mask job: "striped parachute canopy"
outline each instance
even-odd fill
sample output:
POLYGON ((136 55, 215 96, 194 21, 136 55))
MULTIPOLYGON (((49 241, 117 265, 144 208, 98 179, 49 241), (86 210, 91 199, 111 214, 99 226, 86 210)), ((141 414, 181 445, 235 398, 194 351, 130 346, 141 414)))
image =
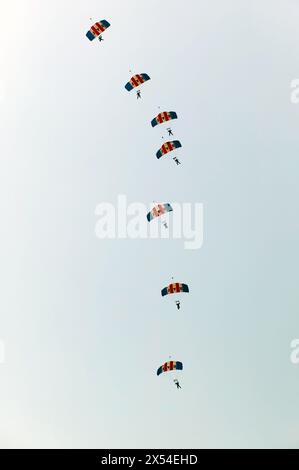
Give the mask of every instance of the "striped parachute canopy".
POLYGON ((181 143, 177 140, 175 141, 169 141, 163 144, 161 148, 157 151, 156 156, 159 159, 164 155, 178 148, 182 147, 181 143))
POLYGON ((176 112, 170 111, 169 112, 165 111, 158 114, 151 122, 152 127, 154 127, 170 120, 177 119, 177 115, 176 112))
POLYGON ((150 77, 145 73, 140 73, 142 74, 137 74, 131 77, 131 78, 127 84, 126 83, 125 88, 128 90, 126 91, 130 91, 135 88, 139 86, 150 79, 150 77))
POLYGON ((183 370, 183 366, 182 362, 176 361, 169 361, 167 362, 166 362, 161 366, 158 368, 157 373, 158 376, 164 372, 166 372, 176 370, 183 370))
POLYGON ((110 25, 110 23, 106 20, 102 20, 100 21, 95 23, 86 34, 86 37, 91 41, 100 36, 110 25))
POLYGON ((174 211, 173 210, 172 206, 168 203, 163 203, 165 204, 159 204, 154 207, 147 215, 147 219, 149 222, 155 218, 160 216, 168 212, 174 211))
POLYGON ((187 293, 189 292, 189 288, 187 284, 181 283, 171 283, 166 287, 161 290, 161 295, 164 296, 171 294, 183 292, 187 293))

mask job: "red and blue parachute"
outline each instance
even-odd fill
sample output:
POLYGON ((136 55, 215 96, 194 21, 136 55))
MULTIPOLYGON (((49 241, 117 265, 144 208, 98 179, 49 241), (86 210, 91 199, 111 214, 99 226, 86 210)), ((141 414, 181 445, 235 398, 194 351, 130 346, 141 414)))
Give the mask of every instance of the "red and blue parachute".
POLYGON ((179 361, 170 361, 166 362, 161 366, 158 368, 157 373, 158 376, 164 372, 167 372, 175 370, 183 370, 183 363, 179 361))
POLYGON ((189 293, 189 287, 187 284, 181 283, 175 282, 177 283, 172 283, 170 284, 166 287, 161 290, 161 295, 164 296, 171 294, 185 292, 185 293, 189 293))
POLYGON ((163 203, 165 204, 159 204, 154 207, 147 215, 147 219, 149 222, 155 218, 160 216, 168 212, 173 211, 173 210, 172 206, 168 203, 163 203))
POLYGON ((177 119, 177 115, 176 112, 170 111, 169 112, 165 111, 158 114, 151 122, 152 127, 154 127, 170 120, 177 119))
POLYGON ((139 86, 150 79, 149 75, 148 75, 145 73, 140 73, 142 74, 137 74, 131 77, 131 78, 127 84, 126 83, 125 88, 128 90, 126 91, 130 91, 135 88, 139 86))
POLYGON ((86 34, 86 37, 91 41, 100 36, 110 25, 110 23, 106 20, 105 19, 95 23, 86 34))
POLYGON ((156 152, 156 157, 159 159, 164 155, 178 148, 182 147, 180 141, 176 140, 174 141, 169 141, 163 144, 160 149, 156 152))

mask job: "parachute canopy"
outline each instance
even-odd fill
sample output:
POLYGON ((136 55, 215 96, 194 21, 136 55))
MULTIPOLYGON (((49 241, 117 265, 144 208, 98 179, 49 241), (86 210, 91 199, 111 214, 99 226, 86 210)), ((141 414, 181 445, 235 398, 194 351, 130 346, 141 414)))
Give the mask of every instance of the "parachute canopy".
POLYGON ((95 23, 86 34, 87 38, 91 41, 102 34, 110 25, 110 23, 106 20, 102 20, 100 21, 95 23))
POLYGON ((169 141, 163 144, 161 148, 157 151, 156 156, 158 159, 162 157, 164 155, 178 148, 182 147, 181 143, 177 140, 175 141, 169 141))
POLYGON ((158 368, 157 373, 158 376, 164 372, 166 372, 174 370, 183 370, 183 366, 182 362, 176 361, 167 361, 169 362, 165 362, 162 366, 158 368))
POLYGON ((187 284, 181 283, 171 283, 166 287, 161 290, 161 295, 164 296, 171 294, 183 292, 189 293, 189 288, 187 284))
POLYGON ((151 79, 150 78, 146 73, 140 73, 142 74, 137 74, 131 77, 131 78, 127 84, 126 83, 125 88, 128 90, 126 91, 131 91, 132 89, 137 87, 147 81, 151 79))
POLYGON ((170 120, 177 119, 177 115, 176 112, 170 111, 169 112, 165 111, 158 114, 151 122, 152 127, 154 127, 170 120))
POLYGON ((160 216, 168 212, 173 211, 173 210, 172 206, 168 203, 163 203, 165 204, 159 204, 154 207, 147 215, 147 219, 149 222, 155 218, 160 216))

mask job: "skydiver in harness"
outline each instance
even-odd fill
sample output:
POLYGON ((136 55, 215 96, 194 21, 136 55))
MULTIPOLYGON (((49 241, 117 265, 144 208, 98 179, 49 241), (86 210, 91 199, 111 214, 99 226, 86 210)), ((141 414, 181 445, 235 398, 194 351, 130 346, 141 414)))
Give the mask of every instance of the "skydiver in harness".
POLYGON ((98 38, 99 42, 100 42, 104 40, 102 36, 100 34, 98 38))
POLYGON ((137 99, 141 98, 141 94, 140 90, 137 90, 136 94, 137 92, 137 99))
POLYGON ((174 379, 174 382, 177 387, 177 389, 181 389, 181 387, 178 380, 176 379, 174 379))
POLYGON ((178 310, 180 309, 180 301, 178 300, 175 302, 178 310))
POLYGON ((171 128, 167 128, 168 133, 169 137, 171 135, 173 135, 171 128))
POLYGON ((173 159, 177 165, 181 164, 181 163, 178 159, 177 157, 173 157, 173 159))
POLYGON ((163 225, 167 230, 168 228, 168 226, 166 222, 164 222, 163 225))

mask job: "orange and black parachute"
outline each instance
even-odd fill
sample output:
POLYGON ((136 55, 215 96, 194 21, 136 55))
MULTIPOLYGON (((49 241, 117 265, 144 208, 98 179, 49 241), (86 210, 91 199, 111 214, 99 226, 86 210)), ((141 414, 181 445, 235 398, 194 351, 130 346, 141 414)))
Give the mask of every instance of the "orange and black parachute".
POLYGON ((171 141, 165 142, 162 146, 156 153, 156 157, 159 159, 164 155, 178 148, 182 147, 180 141, 176 140, 175 141, 171 141))
POLYGON ((147 219, 149 222, 155 218, 160 216, 168 212, 174 211, 173 210, 172 206, 168 203, 164 203, 162 204, 157 204, 147 215, 147 219))
POLYGON ((95 23, 86 34, 86 37, 91 41, 100 36, 110 25, 110 23, 106 20, 102 20, 100 21, 95 23))
POLYGON ((181 283, 179 283, 175 282, 177 283, 172 283, 170 284, 166 287, 161 290, 161 295, 164 296, 171 294, 183 292, 189 293, 189 288, 187 284, 181 283))
POLYGON ((158 368, 157 373, 158 376, 164 372, 166 372, 176 370, 183 370, 183 363, 178 361, 170 361, 166 362, 161 366, 158 368))
POLYGON ((126 90, 129 91, 139 86, 150 79, 149 75, 148 75, 145 73, 140 73, 142 74, 137 74, 131 77, 131 78, 127 84, 125 86, 126 90))
POLYGON ((158 114, 151 122, 152 127, 154 127, 170 120, 177 119, 177 115, 176 112, 170 111, 169 112, 165 111, 158 114))

